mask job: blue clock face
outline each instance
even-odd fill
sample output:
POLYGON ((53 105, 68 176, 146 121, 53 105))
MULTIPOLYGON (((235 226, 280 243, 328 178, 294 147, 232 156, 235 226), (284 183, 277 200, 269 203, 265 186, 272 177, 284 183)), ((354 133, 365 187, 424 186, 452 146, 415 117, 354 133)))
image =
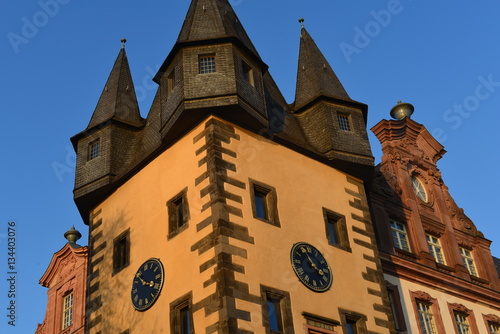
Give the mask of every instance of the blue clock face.
POLYGON ((293 245, 291 252, 291 260, 292 266, 299 280, 308 288, 316 292, 326 292, 331 286, 333 280, 331 270, 324 256, 313 246, 303 242, 293 245))
POLYGON ((150 308, 156 301, 161 291, 163 285, 164 275, 163 266, 159 259, 152 258, 142 264, 134 276, 131 293, 132 303, 135 309, 139 311, 144 311, 150 308))

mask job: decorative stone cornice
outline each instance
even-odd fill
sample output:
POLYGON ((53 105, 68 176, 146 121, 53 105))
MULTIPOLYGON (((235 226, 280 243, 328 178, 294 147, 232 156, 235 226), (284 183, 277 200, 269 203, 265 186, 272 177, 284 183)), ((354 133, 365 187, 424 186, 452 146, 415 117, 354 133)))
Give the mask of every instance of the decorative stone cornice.
POLYGON ((471 314, 472 312, 473 311, 467 308, 467 307, 462 304, 456 303, 452 303, 454 304, 449 303, 449 307, 451 310, 466 314, 467 315, 471 314))
POLYGON ((434 299, 427 293, 423 291, 415 291, 417 292, 413 292, 414 297, 420 300, 431 303, 434 299))

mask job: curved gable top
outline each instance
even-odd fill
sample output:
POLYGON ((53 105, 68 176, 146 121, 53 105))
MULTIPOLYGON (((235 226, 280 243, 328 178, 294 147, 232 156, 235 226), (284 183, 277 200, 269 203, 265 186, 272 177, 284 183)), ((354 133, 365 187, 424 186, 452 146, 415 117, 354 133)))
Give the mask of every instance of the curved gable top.
POLYGON ((86 264, 88 256, 88 247, 78 247, 72 246, 67 242, 64 247, 53 255, 51 262, 38 283, 45 287, 50 287, 54 285, 55 279, 70 273, 79 266, 86 264))

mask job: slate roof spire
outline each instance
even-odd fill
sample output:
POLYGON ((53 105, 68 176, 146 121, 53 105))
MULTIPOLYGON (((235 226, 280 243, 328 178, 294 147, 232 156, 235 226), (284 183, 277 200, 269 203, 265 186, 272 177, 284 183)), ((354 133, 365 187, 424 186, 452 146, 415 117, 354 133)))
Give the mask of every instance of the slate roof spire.
POLYGON ((304 19, 299 20, 302 26, 301 30, 297 82, 295 105, 295 109, 298 109, 320 96, 326 96, 344 100, 352 101, 328 62, 304 26, 304 19))
POLYGON ((187 14, 182 28, 178 38, 177 43, 217 39, 231 37, 235 38, 256 56, 260 59, 259 55, 228 0, 193 0, 187 14))
POLYGON ((139 108, 130 69, 125 49, 125 39, 123 39, 121 48, 96 107, 87 129, 90 129, 111 119, 135 126, 142 126, 144 121, 140 115, 139 108))

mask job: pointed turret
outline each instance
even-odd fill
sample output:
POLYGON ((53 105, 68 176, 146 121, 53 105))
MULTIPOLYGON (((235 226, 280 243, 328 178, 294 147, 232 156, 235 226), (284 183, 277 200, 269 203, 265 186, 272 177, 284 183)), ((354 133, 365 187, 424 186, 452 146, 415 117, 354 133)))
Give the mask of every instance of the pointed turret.
POLYGON ((338 168, 362 178, 369 177, 373 163, 373 159, 366 129, 367 113, 367 106, 351 99, 323 54, 305 28, 301 19, 302 26, 300 38, 300 46, 297 78, 296 99, 293 105, 293 111, 300 125, 308 143, 323 156, 331 161, 338 168))
POLYGON ((182 28, 178 38, 177 43, 189 42, 202 40, 206 41, 211 40, 227 38, 234 38, 255 55, 260 58, 258 53, 242 25, 232 7, 227 0, 193 0, 187 14, 182 28))
POLYGON ((161 133, 164 142, 173 141, 191 128, 209 114, 217 115, 250 129, 259 130, 268 126, 268 115, 266 95, 266 84, 264 78, 267 73, 268 66, 263 62, 230 4, 228 0, 192 0, 190 7, 176 43, 153 80, 160 85, 161 113, 161 133))
POLYGON ((122 40, 122 46, 87 128, 82 132, 71 138, 74 147, 77 155, 75 185, 74 194, 75 200, 81 212, 86 212, 91 203, 108 192, 113 182, 122 176, 135 158, 132 148, 145 124, 145 120, 140 115, 136 95, 124 46, 125 40, 122 40))
POLYGON ((352 101, 328 62, 318 47, 313 39, 304 27, 302 27, 300 39, 300 46, 298 68, 296 93, 295 102, 295 108, 298 109, 320 96, 327 96, 345 100, 352 101))
POLYGON ((140 115, 139 108, 125 49, 124 46, 125 40, 121 40, 123 44, 115 63, 104 88, 93 115, 87 128, 90 129, 111 119, 135 126, 140 126, 144 123, 140 115))

